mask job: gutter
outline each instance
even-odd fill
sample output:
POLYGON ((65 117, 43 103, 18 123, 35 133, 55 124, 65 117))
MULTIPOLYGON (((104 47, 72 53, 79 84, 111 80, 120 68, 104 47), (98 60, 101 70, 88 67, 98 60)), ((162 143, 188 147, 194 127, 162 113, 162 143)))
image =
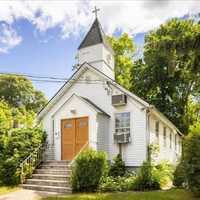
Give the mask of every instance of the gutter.
POLYGON ((163 114, 153 105, 150 105, 148 109, 149 111, 149 112, 162 119, 162 121, 170 127, 176 130, 179 135, 183 137, 184 135, 170 120, 163 114))

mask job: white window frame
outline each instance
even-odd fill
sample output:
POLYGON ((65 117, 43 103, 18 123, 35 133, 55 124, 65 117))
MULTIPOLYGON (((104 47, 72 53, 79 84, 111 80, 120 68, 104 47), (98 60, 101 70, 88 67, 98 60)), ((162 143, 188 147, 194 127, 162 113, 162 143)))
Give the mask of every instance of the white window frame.
POLYGON ((169 146, 171 150, 172 148, 172 130, 170 130, 169 141, 170 139, 170 145, 169 146))
POLYGON ((177 151, 177 134, 175 134, 175 139, 174 144, 175 142, 175 151, 177 151))
POLYGON ((183 152, 182 151, 182 139, 183 138, 179 137, 179 153, 183 152))
POLYGON ((160 128, 160 123, 161 122, 157 121, 155 123, 155 131, 156 141, 159 145, 159 134, 160 130, 159 132, 160 128), (157 127, 157 125, 158 125, 158 126, 157 127))
POLYGON ((163 128, 163 146, 166 147, 167 147, 167 127, 165 125, 163 128))
MULTIPOLYGON (((132 116, 131 111, 124 111, 122 112, 115 112, 114 115, 114 134, 118 134, 116 131, 116 129, 121 129, 125 128, 123 129, 127 128, 128 129, 129 128, 129 133, 131 137, 132 127, 132 122, 131 124, 132 119, 132 116), (128 127, 116 128, 116 115, 123 114, 124 113, 129 113, 129 117, 130 119, 129 124, 130 122, 129 126, 130 127, 128 127)), ((123 134, 122 132, 121 134, 123 134)))

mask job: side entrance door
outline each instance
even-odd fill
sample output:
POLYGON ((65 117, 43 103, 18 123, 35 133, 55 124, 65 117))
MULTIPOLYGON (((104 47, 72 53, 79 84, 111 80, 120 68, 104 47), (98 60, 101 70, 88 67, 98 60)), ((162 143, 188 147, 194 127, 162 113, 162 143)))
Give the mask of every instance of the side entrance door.
POLYGON ((61 120, 61 156, 62 160, 73 160, 73 159, 78 153, 81 149, 88 141, 88 117, 83 117, 81 118, 65 119, 61 120))

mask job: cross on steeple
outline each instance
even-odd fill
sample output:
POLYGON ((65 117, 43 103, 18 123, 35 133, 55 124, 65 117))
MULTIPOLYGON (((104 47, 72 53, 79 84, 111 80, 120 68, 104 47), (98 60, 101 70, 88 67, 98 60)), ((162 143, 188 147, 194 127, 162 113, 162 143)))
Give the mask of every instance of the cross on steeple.
POLYGON ((95 13, 95 17, 97 18, 97 12, 101 10, 95 6, 94 10, 91 12, 95 13))

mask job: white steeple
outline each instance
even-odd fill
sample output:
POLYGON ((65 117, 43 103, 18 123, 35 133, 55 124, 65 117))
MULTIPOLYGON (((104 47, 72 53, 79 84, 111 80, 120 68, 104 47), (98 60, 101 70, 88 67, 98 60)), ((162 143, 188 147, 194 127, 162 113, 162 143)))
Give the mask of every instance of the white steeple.
POLYGON ((89 31, 86 35, 84 39, 81 43, 78 49, 78 64, 80 65, 86 62, 88 63, 108 76, 112 79, 114 79, 114 54, 112 49, 106 38, 106 36, 103 31, 98 19, 96 12, 98 11, 95 7, 95 12, 96 18, 89 31))

